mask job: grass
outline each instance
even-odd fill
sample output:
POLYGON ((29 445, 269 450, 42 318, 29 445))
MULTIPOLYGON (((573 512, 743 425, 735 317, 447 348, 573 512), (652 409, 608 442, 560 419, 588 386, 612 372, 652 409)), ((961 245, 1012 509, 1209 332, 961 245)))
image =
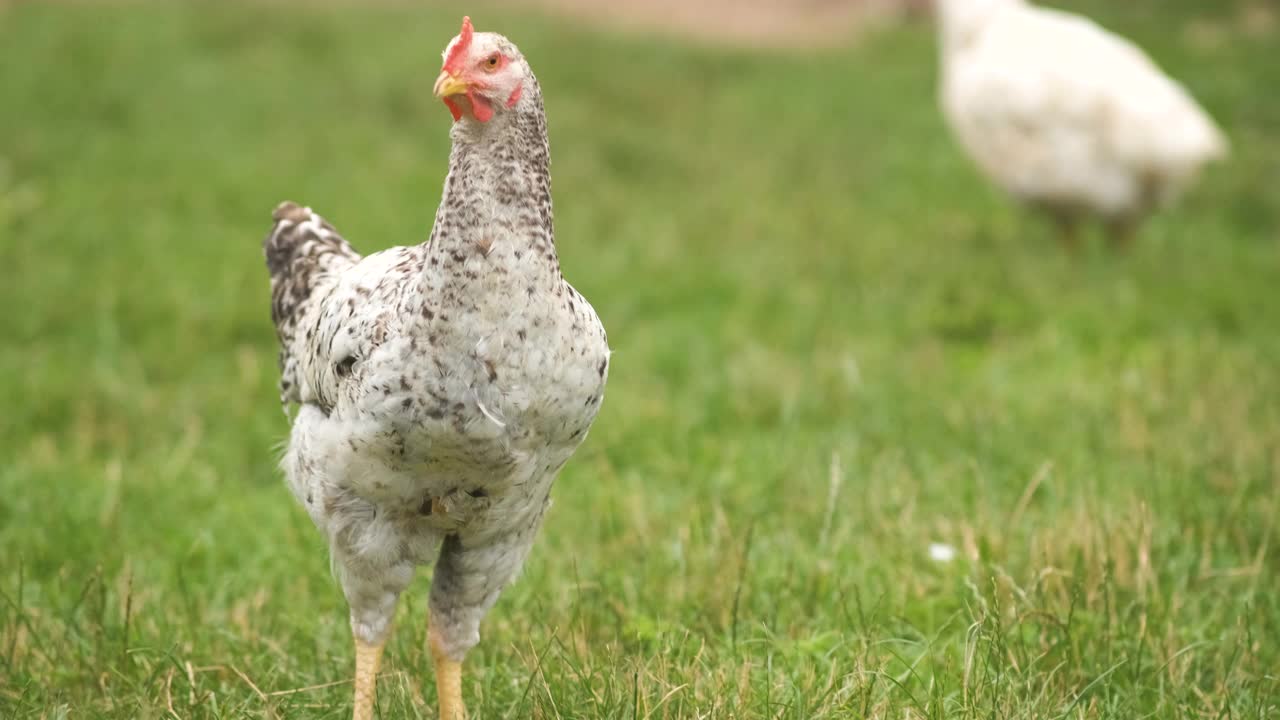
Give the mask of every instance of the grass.
MULTIPOLYGON (((549 98, 560 253, 568 275, 601 312, 616 352, 607 403, 589 440, 560 477, 553 511, 522 579, 502 597, 469 661, 464 691, 477 718, 1280 718, 1280 318, 1280 98, 1279 31, 1241 22, 1243 3, 1081 0, 1074 4, 1141 42, 1224 122, 1236 151, 1182 206, 1155 219, 1131 254, 1064 257, 1045 230, 981 183, 950 142, 933 105, 936 61, 928 27, 894 29, 852 49, 811 54, 708 50, 593 33, 499 10, 473 11, 479 26, 508 31, 531 59, 549 98), (957 548, 954 562, 931 560, 932 542, 957 548)), ((448 113, 429 96, 438 54, 461 13, 396 5, 22 3, 0 7, 0 624, 0 716, 24 718, 347 718, 351 640, 321 539, 286 492, 274 464, 287 424, 275 401, 275 352, 260 245, 274 203, 288 197, 319 207, 364 251, 425 239, 446 165, 448 113)), ((433 718, 435 694, 423 641, 427 572, 403 599, 379 694, 382 718, 433 718)))

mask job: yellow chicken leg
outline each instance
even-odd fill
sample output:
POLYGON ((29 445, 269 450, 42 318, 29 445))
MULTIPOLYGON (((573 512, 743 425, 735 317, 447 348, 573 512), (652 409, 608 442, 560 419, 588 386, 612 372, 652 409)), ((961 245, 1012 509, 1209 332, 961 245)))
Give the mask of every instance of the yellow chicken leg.
POLYGON ((376 680, 380 665, 384 644, 369 644, 356 639, 356 659, 354 705, 353 720, 373 720, 373 712, 376 695, 376 680))
POLYGON ((441 641, 433 623, 429 622, 428 639, 435 667, 435 673, 439 706, 439 720, 466 720, 466 711, 461 692, 461 679, 462 667, 461 663, 452 659, 443 651, 441 641))

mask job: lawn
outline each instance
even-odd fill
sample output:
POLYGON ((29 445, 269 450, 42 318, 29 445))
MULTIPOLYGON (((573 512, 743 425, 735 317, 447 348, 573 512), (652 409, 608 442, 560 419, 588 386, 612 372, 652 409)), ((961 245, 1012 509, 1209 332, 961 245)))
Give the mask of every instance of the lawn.
MULTIPOLYGON (((1247 2, 1078 0, 1073 4, 1137 40, 1192 89, 1229 131, 1235 151, 1182 205, 1156 218, 1130 253, 1062 253, 1047 229, 984 185, 949 140, 935 106, 935 43, 927 25, 888 30, 845 50, 749 52, 603 34, 504 9, 470 9, 479 28, 508 33, 529 57, 548 98, 559 252, 567 275, 601 313, 615 352, 607 400, 590 438, 560 476, 548 521, 524 573, 489 616, 463 686, 475 718, 1280 718, 1280 37, 1247 2), (934 559, 934 544, 956 550, 950 562, 934 559)), ((450 117, 429 91, 461 12, 394 3, 0 3, 0 601, 0 716, 23 718, 348 718, 352 651, 345 610, 320 537, 285 488, 275 464, 288 424, 276 400, 275 344, 260 244, 274 204, 288 197, 317 207, 365 252, 426 239, 444 175, 450 117)), ((381 718, 434 718, 435 699, 424 625, 429 572, 423 572, 402 601, 379 690, 381 718)))

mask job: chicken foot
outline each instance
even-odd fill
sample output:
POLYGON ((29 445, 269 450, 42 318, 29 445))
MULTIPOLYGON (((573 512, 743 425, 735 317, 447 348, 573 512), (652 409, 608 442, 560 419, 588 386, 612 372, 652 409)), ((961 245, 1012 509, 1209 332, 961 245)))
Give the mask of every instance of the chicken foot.
POLYGON ((428 642, 433 659, 439 705, 439 720, 466 720, 466 711, 461 692, 462 663, 448 656, 443 649, 442 639, 429 617, 428 642))
POLYGON ((386 640, 377 645, 368 643, 356 638, 356 660, 353 720, 373 720, 373 710, 376 697, 376 681, 386 640))

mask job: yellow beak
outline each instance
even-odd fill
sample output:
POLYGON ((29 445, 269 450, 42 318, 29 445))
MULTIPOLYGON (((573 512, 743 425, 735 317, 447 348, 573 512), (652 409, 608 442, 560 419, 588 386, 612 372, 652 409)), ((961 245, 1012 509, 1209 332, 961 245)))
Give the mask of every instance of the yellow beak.
POLYGON ((464 81, 453 75, 449 71, 445 70, 440 73, 434 85, 433 90, 435 97, 440 98, 465 94, 469 88, 468 84, 464 81))

